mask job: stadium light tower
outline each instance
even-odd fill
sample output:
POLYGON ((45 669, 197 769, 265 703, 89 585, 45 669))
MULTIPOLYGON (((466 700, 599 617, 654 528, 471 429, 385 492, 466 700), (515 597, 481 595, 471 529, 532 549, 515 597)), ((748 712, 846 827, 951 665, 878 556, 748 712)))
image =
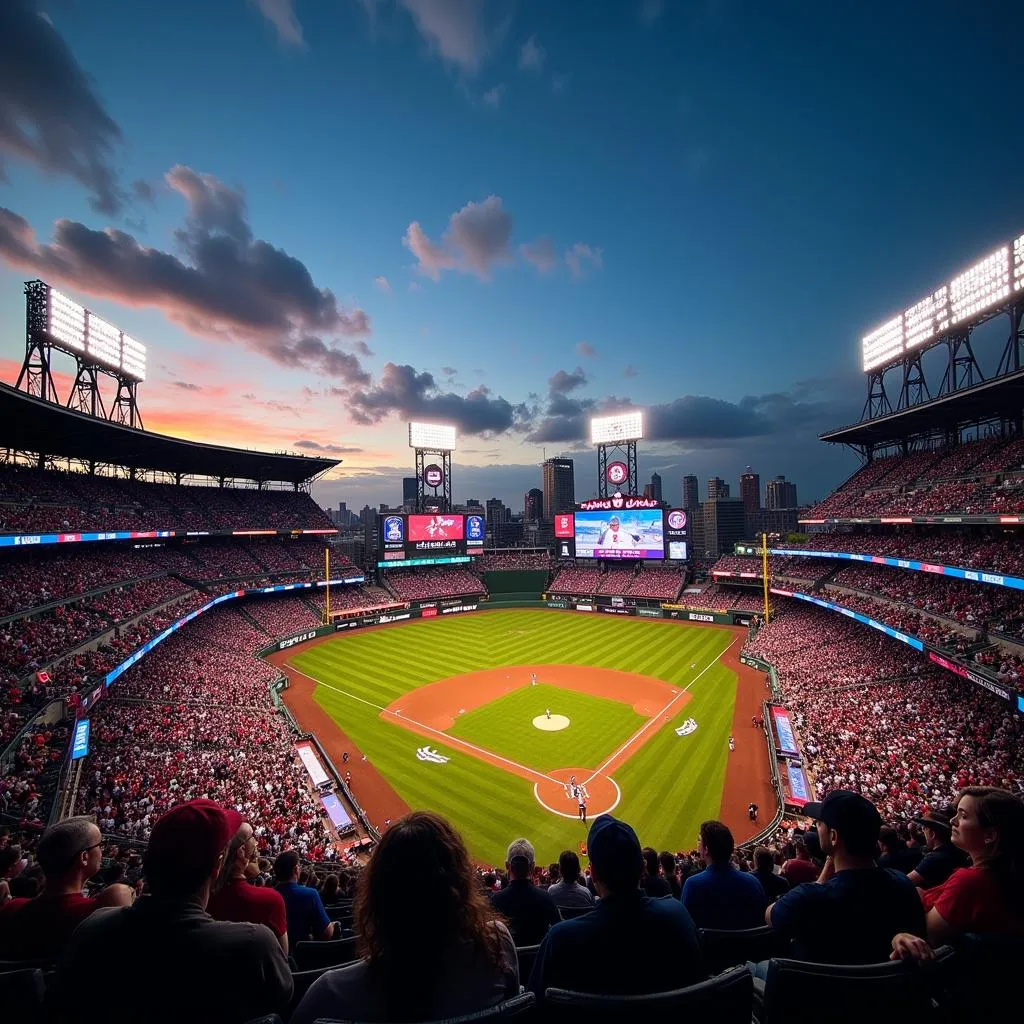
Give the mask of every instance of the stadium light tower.
POLYGON ((598 496, 604 499, 617 492, 635 496, 638 492, 638 480, 636 442, 643 437, 643 413, 637 410, 615 415, 591 419, 591 441, 598 449, 598 496))
POLYGON ((450 511, 452 506, 451 473, 451 453, 456 447, 456 428, 450 425, 409 422, 409 446, 415 450, 415 468, 417 483, 417 511, 424 512, 430 507, 445 512, 450 511))

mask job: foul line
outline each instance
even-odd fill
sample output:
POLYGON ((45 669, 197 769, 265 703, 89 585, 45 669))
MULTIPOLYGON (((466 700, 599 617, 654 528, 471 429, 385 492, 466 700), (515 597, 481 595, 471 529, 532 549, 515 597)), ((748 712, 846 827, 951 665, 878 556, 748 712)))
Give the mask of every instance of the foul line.
POLYGON ((703 669, 663 708, 653 716, 632 736, 603 762, 583 784, 592 781, 595 777, 604 772, 605 768, 655 724, 659 723, 667 712, 681 699, 686 695, 687 691, 735 645, 736 637, 732 642, 710 663, 703 669))
POLYGON ((451 747, 460 748, 479 756, 480 761, 496 760, 529 774, 532 778, 561 784, 559 780, 502 756, 494 752, 478 746, 395 712, 350 693, 340 688, 316 679, 296 669, 289 662, 287 667, 292 671, 315 683, 377 710, 383 715, 391 716, 394 721, 400 724, 407 723, 441 738, 442 743, 451 747))

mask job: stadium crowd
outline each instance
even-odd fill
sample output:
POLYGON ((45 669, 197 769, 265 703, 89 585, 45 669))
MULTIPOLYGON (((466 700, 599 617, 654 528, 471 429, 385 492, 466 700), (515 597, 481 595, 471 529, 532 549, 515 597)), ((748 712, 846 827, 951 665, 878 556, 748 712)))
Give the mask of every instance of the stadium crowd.
POLYGON ((485 593, 485 589, 479 578, 466 569, 453 567, 444 569, 402 569, 388 571, 384 578, 385 583, 391 590, 399 601, 428 600, 438 598, 466 596, 485 593))

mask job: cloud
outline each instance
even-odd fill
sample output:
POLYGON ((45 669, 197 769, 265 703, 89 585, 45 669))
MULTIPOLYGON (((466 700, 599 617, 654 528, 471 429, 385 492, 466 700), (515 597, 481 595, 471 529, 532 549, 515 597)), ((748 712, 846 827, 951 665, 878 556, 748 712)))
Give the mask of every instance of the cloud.
POLYGON ((24 218, 0 206, 0 260, 89 294, 131 306, 158 308, 172 321, 197 336, 240 345, 286 367, 305 369, 355 385, 370 382, 357 357, 324 339, 365 335, 371 328, 366 312, 340 306, 331 290, 317 287, 303 262, 267 242, 253 238, 246 216, 244 196, 212 177, 178 165, 165 176, 168 184, 186 199, 186 224, 173 234, 181 256, 141 244, 133 235, 113 228, 94 230, 67 218, 55 222, 52 242, 42 243, 24 218))
POLYGON ((10 155, 35 164, 47 172, 72 176, 91 192, 90 205, 99 212, 111 216, 122 208, 125 198, 111 160, 114 151, 122 141, 120 129, 105 109, 71 51, 48 18, 40 15, 33 0, 4 0, 0 5, 0 180, 4 180, 4 159, 10 155))
POLYGON ((491 44, 484 24, 482 0, 400 0, 401 4, 411 15, 420 34, 443 60, 455 66, 465 74, 474 75, 489 52, 491 44))
POLYGON ((498 109, 503 96, 507 88, 505 84, 501 83, 494 86, 483 94, 480 101, 485 105, 493 109, 498 109))
POLYGON ((529 39, 525 42, 519 52, 518 67, 522 71, 540 74, 546 57, 546 51, 537 43, 535 35, 531 35, 529 39))
POLYGON ((132 190, 134 198, 138 201, 147 203, 151 205, 155 206, 155 195, 152 186, 146 181, 142 179, 137 179, 132 182, 132 190))
POLYGON ((633 378, 639 376, 639 372, 632 364, 628 364, 625 368, 623 372, 623 377, 628 378, 633 378))
POLYGON ((482 280, 488 280, 493 267, 498 264, 510 262, 512 258, 509 247, 513 218, 504 210, 501 198, 491 195, 481 202, 470 202, 451 216, 440 244, 433 242, 417 221, 411 222, 402 241, 418 261, 416 269, 420 273, 438 282, 443 270, 454 270, 474 274, 482 280))
POLYGON ((187 391, 196 392, 204 390, 201 385, 180 380, 176 380, 169 382, 169 387, 172 387, 187 391))
POLYGON ((302 28, 296 16, 293 5, 293 0, 250 0, 260 12, 274 27, 281 42, 288 45, 298 47, 304 46, 304 40, 302 28))
POLYGON ((564 370, 559 370, 550 377, 548 381, 550 395, 566 394, 586 384, 587 378, 584 370, 579 366, 571 373, 564 370))
POLYGON ((378 423, 392 414, 397 414, 403 419, 437 420, 454 424, 461 434, 496 434, 525 425, 531 414, 525 405, 515 406, 502 397, 492 397, 489 389, 482 385, 469 392, 466 396, 441 391, 430 372, 417 372, 410 364, 398 365, 390 362, 385 365, 379 383, 372 387, 363 389, 350 389, 347 395, 349 414, 356 423, 370 425, 378 423))
POLYGON ((377 276, 374 280, 374 285, 380 290, 389 294, 392 290, 391 286, 387 278, 383 276, 377 276))
POLYGON ((338 445, 330 443, 324 444, 308 439, 304 439, 293 442, 293 447, 301 449, 330 454, 345 454, 360 453, 365 450, 360 447, 338 445))
POLYGON ((569 73, 556 73, 552 75, 551 82, 552 93, 556 95, 560 95, 564 93, 570 79, 569 73))
POLYGON ((585 340, 582 340, 576 344, 576 354, 583 358, 594 358, 597 356, 597 352, 593 345, 585 340))
POLYGON ((588 244, 576 242, 564 255, 565 261, 575 279, 582 279, 585 275, 587 267, 599 269, 603 266, 603 249, 592 247, 588 244))
POLYGON ((532 243, 525 243, 519 247, 523 259, 530 263, 541 273, 546 273, 554 269, 558 260, 554 243, 552 239, 546 236, 542 236, 532 243))
POLYGON ((640 16, 641 20, 645 25, 650 26, 659 19, 663 12, 664 6, 664 0, 642 0, 640 8, 640 16))

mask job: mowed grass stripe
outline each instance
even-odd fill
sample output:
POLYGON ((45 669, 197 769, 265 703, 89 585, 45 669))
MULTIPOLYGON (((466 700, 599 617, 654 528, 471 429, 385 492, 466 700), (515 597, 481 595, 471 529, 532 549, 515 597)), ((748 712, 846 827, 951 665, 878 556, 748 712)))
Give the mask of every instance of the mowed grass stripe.
MULTIPOLYGON (((292 656, 298 670, 379 706, 386 706, 410 690, 442 678, 505 665, 550 664, 591 665, 650 675, 683 689, 729 645, 734 636, 726 631, 616 617, 531 610, 511 610, 413 623, 381 630, 348 634, 292 656)), ((523 834, 534 840, 540 859, 553 860, 563 848, 576 849, 586 831, 577 823, 548 813, 535 801, 531 784, 436 740, 429 744, 452 758, 447 765, 418 762, 414 751, 426 741, 378 715, 377 711, 324 687, 317 687, 314 697, 353 739, 411 807, 432 808, 447 815, 461 828, 474 855, 486 863, 501 863, 509 840, 523 834)), ((619 812, 634 824, 645 843, 674 849, 691 846, 699 822, 718 813, 735 693, 735 674, 717 664, 692 685, 690 701, 614 775, 624 794, 619 812), (673 729, 690 716, 697 718, 699 729, 691 736, 677 737, 673 729)), ((610 742, 605 756, 624 741, 610 742)))

